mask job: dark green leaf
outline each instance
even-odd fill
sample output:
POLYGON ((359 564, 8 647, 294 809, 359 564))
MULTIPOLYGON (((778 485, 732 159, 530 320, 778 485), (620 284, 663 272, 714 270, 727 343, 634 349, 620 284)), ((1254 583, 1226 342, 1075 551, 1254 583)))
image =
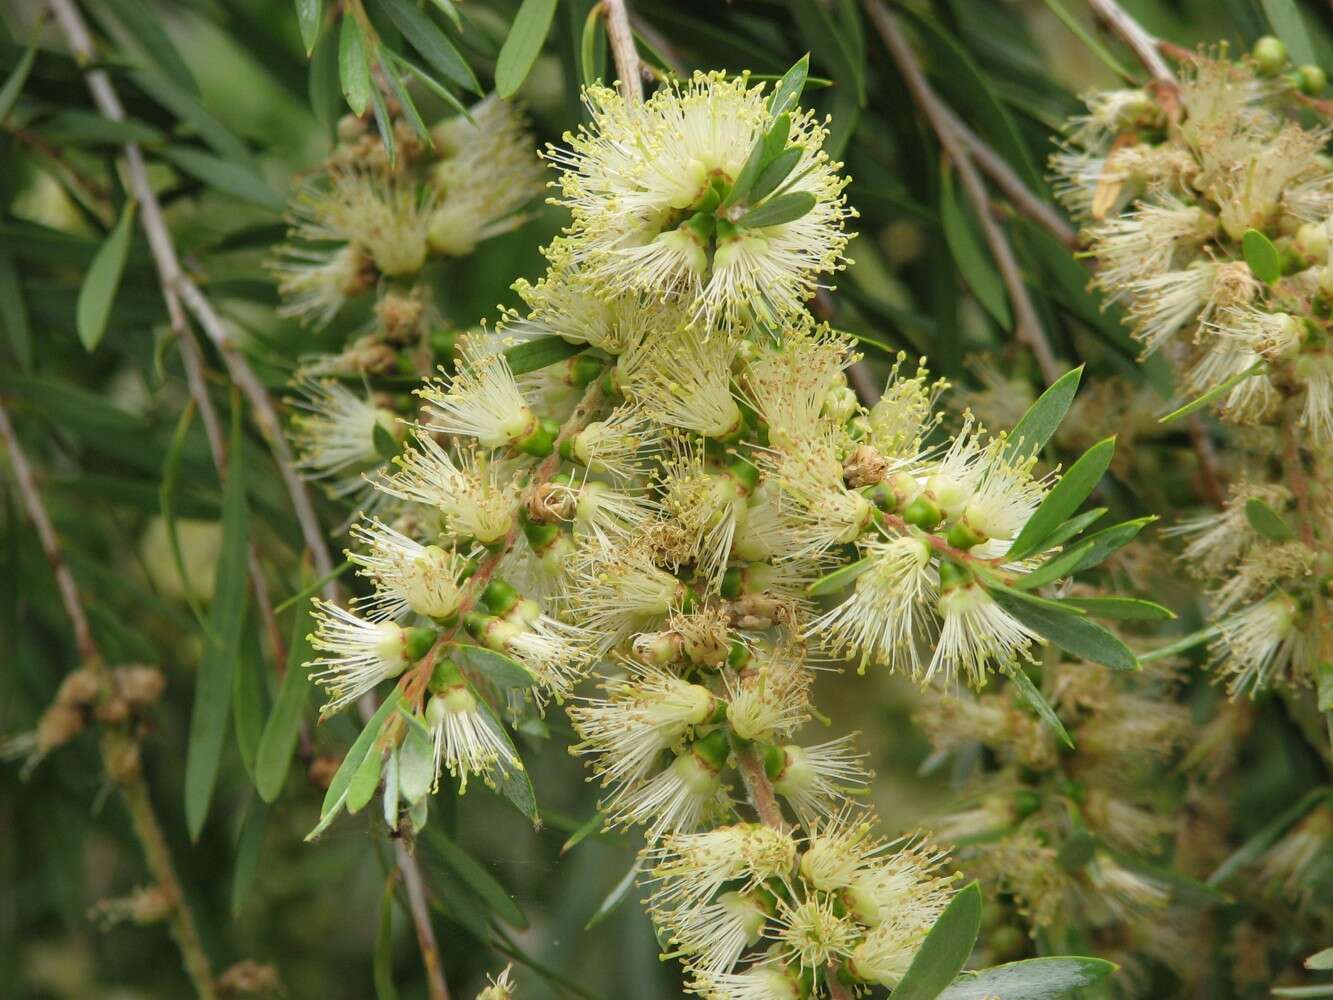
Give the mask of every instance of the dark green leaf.
POLYGON ((169 146, 161 150, 161 155, 182 170, 213 188, 249 203, 280 213, 285 209, 285 202, 252 166, 246 163, 231 162, 192 147, 180 146, 169 146))
POLYGON ((508 746, 517 764, 507 769, 497 777, 498 789, 517 809, 531 821, 536 828, 540 828, 541 819, 530 777, 502 722, 485 699, 478 693, 474 693, 479 707, 486 714, 494 725, 496 731, 508 746))
POLYGON ((571 343, 558 336, 550 335, 523 342, 506 349, 504 353, 512 372, 516 376, 543 369, 566 359, 586 349, 587 344, 571 343))
POLYGON ((1030 590, 1048 584, 1071 574, 1078 568, 1082 560, 1093 548, 1093 542, 1089 539, 1075 546, 1054 556, 1028 574, 1019 577, 1010 585, 1019 590, 1030 590))
POLYGON ((1053 708, 1020 666, 1016 666, 1005 674, 1027 703, 1043 721, 1047 723, 1067 747, 1074 748, 1075 744, 1053 708))
POLYGON ((527 77, 541 50, 551 26, 556 6, 556 0, 523 0, 499 53, 495 74, 496 89, 499 96, 506 99, 514 95, 527 77))
POLYGON ((1029 408, 1009 433, 1006 454, 1011 460, 1038 454, 1054 434, 1063 420, 1077 392, 1083 371, 1083 365, 1066 373, 1049 386, 1029 408))
POLYGON ((233 918, 239 916, 247 899, 259 866, 267 823, 268 808, 265 803, 253 797, 248 806, 238 839, 232 880, 231 911, 233 918))
POLYGON ((584 931, 589 930, 599 925, 615 912, 628 896, 635 885, 636 879, 644 860, 639 856, 624 875, 602 901, 584 926, 584 931))
POLYGON ((754 229, 784 224, 801 218, 813 208, 815 203, 814 195, 799 190, 769 200, 748 211, 738 222, 741 227, 754 229))
POLYGON ((798 105, 808 78, 810 56, 808 52, 787 70, 772 90, 769 103, 769 110, 774 117, 793 111, 798 105))
POLYGON ((1266 362, 1261 360, 1246 370, 1230 377, 1193 400, 1159 418, 1159 423, 1164 424, 1173 422, 1195 412, 1227 394, 1235 387, 1248 378, 1262 373, 1266 368, 1266 362))
POLYGON ((1130 81, 1134 79, 1133 75, 1087 30, 1079 19, 1066 10, 1058 0, 1045 0, 1046 5, 1075 37, 1109 69, 1123 80, 1130 81))
POLYGON ((265 802, 273 802, 281 792, 299 734, 302 716, 310 688, 309 673, 304 664, 312 652, 308 640, 310 625, 309 604, 301 607, 294 617, 285 670, 276 700, 264 728, 256 757, 255 781, 258 792, 265 802))
POLYGON ((500 688, 524 688, 533 686, 534 680, 530 672, 519 663, 507 656, 484 647, 473 645, 457 645, 451 648, 462 660, 464 666, 500 688))
POLYGON ((1139 656, 1140 662, 1149 662, 1174 656, 1210 641, 1218 635, 1220 630, 1215 626, 1208 626, 1173 642, 1144 653, 1139 656))
POLYGON ((1052 956, 1027 959, 985 969, 974 974, 965 973, 939 995, 939 1000, 992 1000, 999 997, 1005 1000, 1063 1000, 1084 988, 1094 986, 1119 968, 1115 964, 1099 958, 1076 956, 1052 956))
POLYGON ((343 16, 341 23, 339 41, 338 64, 342 91, 352 112, 359 116, 364 114, 371 100, 372 86, 370 75, 370 65, 366 50, 366 44, 361 28, 353 16, 343 16))
POLYGON ((1136 538, 1143 528, 1158 519, 1151 515, 1117 524, 1104 529, 1088 537, 1089 547, 1073 570, 1077 573, 1100 563, 1112 553, 1136 538))
POLYGON ((26 83, 34 63, 37 49, 37 40, 34 36, 33 42, 26 48, 23 55, 0 89, 0 122, 4 121, 12 110, 26 83))
POLYGON ((403 703, 402 691, 395 687, 372 717, 365 725, 347 753, 330 783, 322 803, 320 821, 305 838, 306 842, 312 840, 322 833, 341 811, 347 798, 352 780, 371 749, 385 722, 403 703))
POLYGON ((1246 500, 1244 510, 1247 521, 1258 534, 1273 542, 1285 542, 1295 537, 1294 531, 1282 516, 1260 498, 1252 497, 1246 500))
POLYGON ((1070 517, 1096 486, 1109 466, 1115 449, 1115 438, 1107 438, 1090 448, 1064 473, 1014 541, 1006 557, 1012 560, 1020 559, 1037 550, 1045 539, 1070 517))
POLYGON ((751 186, 748 195, 750 202, 759 203, 783 183, 801 159, 802 150, 796 147, 792 147, 783 150, 765 164, 751 186))
POLYGON ((1280 257, 1276 248, 1266 235, 1254 229, 1248 229, 1244 234, 1242 240, 1242 249, 1245 260, 1256 278, 1265 283, 1271 285, 1279 279, 1282 271, 1280 257))
POLYGON ((560 852, 562 856, 567 853, 590 836, 601 829, 605 821, 605 816, 601 811, 597 811, 576 829, 572 833, 562 846, 560 852))
POLYGON ((257 627, 247 631, 233 676, 232 714, 237 747, 247 774, 254 780, 256 755, 263 731, 266 706, 265 664, 257 627))
POLYGON ((8 252, 0 251, 0 322, 4 325, 12 350, 20 368, 25 372, 31 371, 33 363, 32 350, 32 337, 25 297, 19 273, 12 256, 8 252))
POLYGON ((807 593, 813 596, 821 596, 836 593, 848 586, 863 573, 871 568, 871 559, 867 557, 835 570, 807 586, 807 593))
POLYGON ((164 76, 145 70, 131 74, 133 82, 193 129, 204 142, 226 161, 237 164, 252 164, 252 158, 248 148, 217 118, 202 105, 196 97, 182 89, 173 81, 164 76))
POLYGON ((196 680, 185 768, 185 812, 191 840, 197 840, 202 830, 216 782, 232 694, 232 675, 240 659, 248 590, 247 570, 249 517, 246 490, 246 462, 240 409, 238 405, 233 411, 228 470, 223 495, 222 540, 209 616, 209 626, 196 680))
POLYGON ((1121 597, 1069 597, 1061 599, 1060 603, 1067 604, 1089 616, 1106 619, 1138 621, 1161 621, 1175 619, 1176 615, 1169 609, 1157 603, 1141 599, 1121 597))
POLYGON ((187 65, 164 28, 160 16, 141 0, 105 0, 104 10, 109 8, 114 17, 146 52, 153 64, 187 93, 196 98, 200 95, 199 87, 187 65))
POLYGON ((339 55, 341 32, 330 31, 321 34, 310 62, 307 87, 309 103, 316 119, 320 124, 326 137, 332 134, 343 107, 341 93, 339 55))
POLYGON ((1131 670, 1139 667, 1135 656, 1122 641, 1103 627, 1089 620, 1075 609, 1004 587, 987 587, 991 594, 1000 606, 1035 632, 1071 654, 1118 670, 1131 670))
POLYGON ((454 83, 479 95, 482 91, 474 74, 454 45, 429 17, 409 0, 377 0, 377 5, 384 11, 431 68, 454 83))
POLYGON ((1082 869, 1092 860, 1097 848, 1097 839, 1085 830, 1077 830, 1070 835, 1061 846, 1057 854, 1056 861, 1057 865, 1066 872, 1073 873, 1082 869))
POLYGON ((969 214, 957 201, 952 171, 945 170, 943 174, 940 192, 940 215, 946 242, 961 275, 979 302, 1003 329, 1009 330, 1013 323, 1003 282, 988 252, 977 235, 969 214))
POLYGON ((1093 508, 1067 520, 1041 543, 1040 551, 1044 552, 1061 545, 1080 534, 1088 527, 1103 517, 1107 512, 1107 508, 1093 508))
POLYGON ((893 990, 894 1000, 933 1000, 945 990, 962 969, 970 955, 980 928, 982 897, 979 885, 974 881, 958 892, 932 927, 911 962, 906 973, 893 990))
POLYGON ((106 331, 107 322, 121 281, 132 237, 136 203, 131 201, 126 204, 116 225, 99 248, 80 290, 76 310, 76 324, 80 340, 89 352, 96 349, 106 331))
POLYGON ((373 956, 373 978, 376 994, 376 1000, 398 1000, 398 993, 392 979, 393 965, 393 914, 395 906, 395 887, 397 879, 397 872, 395 868, 388 876, 382 895, 373 956))
POLYGON ((302 40, 307 56, 312 54, 318 41, 322 19, 322 0, 295 0, 296 11, 302 40))
POLYGON ((37 131, 48 141, 57 144, 82 145, 121 145, 127 142, 153 144, 162 142, 165 138, 159 130, 136 120, 128 119, 118 121, 78 109, 68 109, 42 122, 37 131))
POLYGON ((406 70, 433 93, 457 112, 471 120, 470 112, 459 100, 456 96, 410 60, 388 49, 381 49, 382 53, 388 56, 393 63, 406 70))
POLYGON ((445 834, 437 825, 433 824, 426 827, 421 834, 421 840, 428 851, 434 854, 454 871, 499 918, 519 929, 525 929, 529 926, 527 918, 510 893, 470 854, 445 834))

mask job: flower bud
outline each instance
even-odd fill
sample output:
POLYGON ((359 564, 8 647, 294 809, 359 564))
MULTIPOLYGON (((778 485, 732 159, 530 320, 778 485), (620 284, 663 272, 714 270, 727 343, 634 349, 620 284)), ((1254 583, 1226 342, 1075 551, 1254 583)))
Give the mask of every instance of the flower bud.
POLYGON ((1273 36, 1263 36, 1254 43, 1251 53, 1257 68, 1262 75, 1271 76, 1276 74, 1285 66, 1287 59, 1287 50, 1282 41, 1273 36))

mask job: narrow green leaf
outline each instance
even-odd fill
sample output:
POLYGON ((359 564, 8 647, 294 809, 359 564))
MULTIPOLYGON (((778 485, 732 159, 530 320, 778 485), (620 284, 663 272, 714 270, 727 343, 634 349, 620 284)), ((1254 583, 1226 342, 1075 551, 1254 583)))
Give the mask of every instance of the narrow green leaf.
POLYGON ((1119 670, 1137 669, 1138 663, 1132 651, 1112 633, 1079 613, 1078 609, 1039 599, 1009 588, 992 586, 987 589, 1000 606, 1035 632, 1071 654, 1119 670))
POLYGON ((1047 723, 1065 746, 1073 749, 1075 744, 1054 709, 1020 666, 1016 666, 1005 674, 1027 703, 1043 721, 1047 723))
POLYGON ((274 614, 281 614, 290 608, 304 603, 330 582, 347 572, 354 565, 350 560, 346 560, 331 572, 311 582, 290 597, 286 599, 274 608, 274 614))
POLYGON ((420 839, 428 851, 434 854, 454 871, 464 883, 468 885, 496 916, 520 930, 525 929, 529 926, 528 920, 509 891, 480 863, 447 835, 435 824, 427 826, 421 833, 420 839))
POLYGON ((484 647, 473 645, 456 645, 451 648, 469 669, 500 688, 526 688, 533 686, 534 680, 530 672, 514 659, 484 647))
POLYGON ((264 802, 252 797, 246 811, 238 838, 232 879, 231 910, 233 918, 238 917, 244 907, 259 867, 267 824, 268 808, 264 802))
POLYGON ((177 49, 163 26, 161 17, 142 0, 105 0, 103 10, 110 10, 114 17, 144 50, 153 64, 187 93, 196 98, 200 96, 199 87, 188 65, 177 49))
POLYGON ((770 96, 769 107, 770 113, 775 117, 787 112, 794 111, 799 104, 800 98, 808 79, 810 56, 808 52, 788 69, 774 87, 770 96))
POLYGON ((803 41, 808 44, 817 61, 832 71, 829 75, 854 90, 858 103, 865 103, 866 89, 864 51, 859 51, 856 42, 843 27, 834 21, 825 5, 815 0, 799 0, 787 5, 803 41))
POLYGON ((506 349, 504 353, 512 372, 516 376, 543 369, 575 355, 586 349, 587 344, 571 343, 556 335, 550 335, 523 342, 506 349))
POLYGON ((428 89, 458 113, 472 121, 469 109, 450 91, 410 60, 387 48, 381 50, 383 54, 388 56, 393 63, 406 70, 428 89))
POLYGON ((814 207, 815 199, 809 192, 799 191, 789 193, 769 200, 751 209, 739 220, 738 225, 752 229, 784 224, 803 217, 814 207))
POLYGON ((1144 653, 1139 656, 1140 662, 1149 662, 1174 656, 1208 642, 1220 634, 1220 630, 1214 626, 1208 626, 1166 645, 1144 653))
POLYGON ((940 189, 940 216, 946 243, 958 269, 968 287, 1000 327, 1006 331, 1012 329, 1012 318, 1003 282, 989 254, 978 237, 968 212, 960 204, 957 199, 952 170, 945 169, 942 173, 940 189))
POLYGON ((1266 363, 1261 360, 1246 370, 1230 377, 1193 400, 1159 418, 1158 422, 1162 424, 1171 423, 1195 412, 1227 394, 1235 387, 1248 378, 1262 373, 1266 368, 1266 363))
POLYGON ((1172 620, 1177 617, 1174 612, 1160 604, 1143 599, 1120 597, 1068 597, 1060 599, 1060 603, 1070 605, 1089 616, 1106 619, 1136 621, 1159 621, 1172 620))
POLYGON ((957 976, 969 957, 979 932, 982 906, 982 897, 979 885, 975 880, 958 892, 932 927, 911 962, 906 973, 893 990, 894 1000, 935 1000, 957 976))
POLYGON ((1262 499, 1251 496, 1245 503, 1244 512, 1249 525, 1259 534, 1270 541, 1285 542, 1295 537, 1295 533, 1285 519, 1262 499))
POLYGON ((507 99, 515 94, 526 79, 544 44, 554 17, 557 0, 523 0, 499 53, 495 74, 496 91, 501 98, 507 99))
POLYGON ((320 35, 309 64, 307 89, 310 106, 326 137, 332 136, 343 107, 342 89, 340 79, 339 51, 341 46, 341 31, 331 30, 320 35))
POLYGON ((1079 561, 1074 571, 1079 572, 1100 563, 1113 553, 1136 538, 1143 528, 1157 520, 1155 514, 1116 524, 1093 534, 1087 540, 1091 546, 1079 561))
POLYGON ((378 86, 373 86, 370 92, 371 105, 377 128, 384 146, 386 155, 391 166, 396 163, 396 143, 392 117, 389 113, 382 91, 378 86))
POLYGON ((769 162, 784 150, 790 130, 790 113, 784 113, 776 116, 774 123, 765 135, 757 137, 746 161, 721 206, 724 209, 748 197, 758 178, 769 162))
POLYGON ((1006 1000, 1063 1000, 1079 990, 1096 985, 1118 969, 1114 963, 1099 958, 1079 956, 1053 956, 1027 959, 985 969, 975 973, 965 973, 939 995, 939 1000, 992 1000, 997 997, 1006 1000))
POLYGON ((312 55, 318 41, 322 20, 322 0, 295 0, 295 5, 300 33, 307 57, 312 55))
POLYGON ((399 104, 402 112, 424 144, 429 148, 434 146, 433 139, 408 90, 404 85, 395 65, 395 60, 385 57, 389 50, 385 47, 380 47, 378 65, 383 77, 399 104))
POLYGON ((482 89, 473 72, 454 45, 429 17, 410 0, 377 0, 378 7, 384 11, 431 68, 454 83, 474 93, 481 94, 482 89))
POLYGON ((1263 11, 1274 31, 1284 44, 1293 63, 1297 66, 1318 64, 1314 46, 1311 40, 1308 29, 1295 0, 1260 0, 1263 11))
POLYGON ((227 126, 203 106, 198 99, 164 75, 145 70, 130 74, 132 81, 151 96, 153 100, 165 107, 184 123, 188 124, 199 137, 220 156, 231 163, 251 164, 253 159, 247 146, 229 130, 227 126))
POLYGON ((1061 545, 1080 534, 1088 527, 1100 519, 1106 514, 1108 509, 1104 507, 1090 509, 1067 520, 1040 544, 1039 551, 1044 552, 1061 545))
POLYGON ((161 151, 161 155, 183 171, 213 188, 248 203, 280 213, 285 210, 285 200, 271 188, 258 171, 248 164, 231 162, 195 148, 183 146, 168 146, 161 151))
POLYGON ((802 150, 796 147, 790 147, 782 150, 764 164, 747 193, 750 202, 758 203, 777 189, 788 177, 801 159, 802 150))
POLYGON ((4 326, 12 349, 20 369, 26 373, 32 371, 33 361, 32 336, 25 296, 19 272, 11 255, 4 251, 0 251, 0 321, 4 326))
POLYGON ((628 896, 635 884, 637 876, 643 864, 643 858, 638 857, 624 875, 602 901, 584 926, 584 931, 589 930, 599 925, 615 912, 628 896))
POLYGON ((1081 456, 1062 476, 1024 527, 1009 550, 1008 559, 1020 559, 1037 550, 1043 541, 1074 513, 1096 486, 1109 466, 1115 449, 1114 437, 1100 441, 1081 456))
POLYGON ((252 628, 247 630, 233 675, 232 714, 236 742, 244 768, 253 782, 255 775, 255 761, 264 726, 266 706, 265 665, 258 629, 252 628))
POLYGON ((77 109, 66 109, 40 123, 37 129, 48 142, 64 145, 107 145, 120 146, 127 142, 152 145, 164 141, 164 134, 154 127, 133 119, 113 120, 94 113, 77 109))
POLYGON ((1065 417, 1078 389, 1084 365, 1067 372, 1049 386, 1027 410, 1010 432, 1007 439, 1006 454, 1011 460, 1038 454, 1054 434, 1065 417))
POLYGON ((1275 987, 1270 991, 1274 996, 1290 998, 1300 998, 1300 1000, 1309 1000, 1313 998, 1333 997, 1333 983, 1327 983, 1318 985, 1295 987, 1275 987))
POLYGON ((385 722, 403 702, 401 690, 395 687, 365 726, 348 751, 330 783, 321 806, 321 817, 319 822, 304 839, 309 842, 322 833, 341 811, 346 801, 352 780, 372 747, 385 722))
POLYGON ((260 796, 266 802, 274 802, 281 792, 298 739, 303 712, 308 698, 310 686, 309 673, 303 664, 313 654, 308 641, 310 626, 309 604, 300 608, 294 617, 285 670, 276 700, 264 728, 256 757, 255 770, 255 783, 260 796))
POLYGON ((498 789, 502 795, 533 823, 535 828, 541 828, 541 818, 530 776, 523 765, 520 757, 502 722, 482 695, 474 692, 478 705, 490 719, 500 737, 508 746, 514 758, 518 763, 497 777, 498 789))
POLYGON ((1312 955, 1305 959, 1304 964, 1307 969, 1319 971, 1329 970, 1333 970, 1333 946, 1322 950, 1312 955))
POLYGON ((808 585, 806 589, 811 596, 821 596, 838 592, 848 586, 858 577, 869 569, 871 565, 870 557, 866 557, 832 572, 808 585))
POLYGON ((1090 540, 1086 540, 1077 545, 1052 557, 1031 572, 1017 578, 1011 585, 1016 590, 1031 590, 1048 584, 1071 574, 1076 570, 1084 557, 1091 551, 1093 544, 1090 540))
POLYGON ((593 85, 599 78, 597 67, 597 45, 600 34, 598 30, 601 24, 601 8, 599 3, 593 3, 590 8, 584 22, 580 38, 579 63, 581 83, 585 87, 593 85))
POLYGON ((240 657, 248 591, 247 569, 249 518, 246 489, 245 439, 241 421, 241 406, 233 408, 228 470, 223 490, 222 540, 209 616, 209 628, 197 676, 185 768, 185 812, 191 840, 197 840, 203 828, 216 781, 232 694, 232 676, 240 657))
POLYGON ((395 906, 395 889, 397 878, 396 868, 388 874, 382 895, 373 956, 373 978, 376 994, 376 1000, 398 1000, 398 994, 392 978, 393 966, 393 914, 395 906))
POLYGON ((363 116, 371 100, 372 86, 370 75, 370 65, 361 28, 353 16, 344 16, 341 22, 338 59, 339 76, 343 93, 352 112, 359 116, 363 116))
POLYGON ((0 89, 0 122, 4 121, 13 109, 24 87, 35 61, 37 49, 37 37, 34 37, 15 67, 0 89))
POLYGON ((1242 236, 1242 250, 1245 261, 1257 279, 1271 285, 1281 277, 1281 262, 1277 249, 1267 236, 1255 229, 1248 229, 1242 236))
POLYGON ((573 832, 561 847, 560 852, 562 856, 570 851, 590 836, 601 829, 605 821, 605 815, 599 810, 577 828, 573 832))
POLYGON ((1244 868, 1256 863, 1287 831, 1333 793, 1333 788, 1322 786, 1311 790, 1299 800, 1273 818, 1222 863, 1205 882, 1209 887, 1219 887, 1244 868))
POLYGON ((1124 81, 1132 81, 1134 77, 1081 22, 1062 6, 1059 0, 1045 0, 1046 5, 1074 36, 1109 69, 1124 81))
POLYGON ((94 351, 104 335, 123 273, 132 237, 136 203, 130 200, 124 207, 116 225, 99 248, 80 289, 76 309, 76 325, 81 342, 88 351, 94 351))
POLYGON ((352 777, 344 803, 346 810, 351 814, 356 814, 370 802, 380 782, 385 763, 385 755, 377 752, 371 752, 366 755, 352 777))

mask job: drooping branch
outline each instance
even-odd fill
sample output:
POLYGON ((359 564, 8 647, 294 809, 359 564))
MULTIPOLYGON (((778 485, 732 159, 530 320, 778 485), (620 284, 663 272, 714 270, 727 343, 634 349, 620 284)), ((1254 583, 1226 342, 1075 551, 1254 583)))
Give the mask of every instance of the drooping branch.
POLYGON ((957 171, 965 192, 976 213, 1008 294, 1015 321, 1015 336, 1030 349, 1046 382, 1052 384, 1062 373, 1062 367, 1056 359, 1045 336, 1011 246, 990 210, 989 196, 969 150, 953 123, 953 116, 929 85, 904 34, 883 0, 864 0, 865 9, 899 70, 914 100, 927 119, 957 171))

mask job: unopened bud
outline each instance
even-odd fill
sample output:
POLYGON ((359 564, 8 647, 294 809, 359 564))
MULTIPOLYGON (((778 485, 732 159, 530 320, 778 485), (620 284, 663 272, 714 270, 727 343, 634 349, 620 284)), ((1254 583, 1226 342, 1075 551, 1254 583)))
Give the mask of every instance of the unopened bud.
POLYGON ((112 675, 117 694, 133 707, 141 707, 155 703, 162 697, 166 686, 165 675, 157 668, 144 665, 134 665, 117 668, 112 675))
POLYGON ((69 673, 62 682, 54 700, 59 704, 75 708, 89 705, 97 698, 100 688, 96 675, 91 669, 84 667, 69 673))
POLYGON ((1251 53, 1257 68, 1261 74, 1270 76, 1280 72, 1287 60, 1287 49, 1281 40, 1273 36, 1263 36, 1254 43, 1251 53))
POLYGON ((41 716, 36 727, 36 752, 43 757, 52 750, 66 744, 81 732, 86 726, 84 714, 78 709, 58 702, 49 707, 41 716))

